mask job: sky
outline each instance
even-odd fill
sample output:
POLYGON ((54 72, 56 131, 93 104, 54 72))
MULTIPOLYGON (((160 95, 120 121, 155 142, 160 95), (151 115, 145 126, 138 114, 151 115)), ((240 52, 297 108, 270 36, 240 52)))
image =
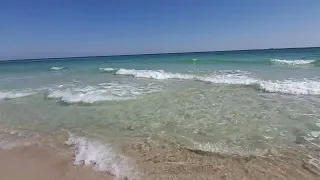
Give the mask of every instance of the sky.
POLYGON ((92 56, 149 53, 205 51, 246 49, 320 46, 320 0, 190 0, 67 0, 0 0, 0 60, 11 59, 80 56, 92 56))

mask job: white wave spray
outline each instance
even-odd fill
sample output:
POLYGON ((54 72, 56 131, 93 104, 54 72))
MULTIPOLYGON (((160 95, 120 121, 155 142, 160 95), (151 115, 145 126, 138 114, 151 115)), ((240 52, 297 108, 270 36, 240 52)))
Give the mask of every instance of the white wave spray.
POLYGON ((112 72, 117 70, 118 69, 110 68, 100 68, 98 69, 102 72, 112 72))
POLYGON ((79 137, 69 133, 69 138, 66 144, 70 146, 74 149, 75 153, 75 157, 74 162, 75 165, 79 165, 83 164, 91 167, 95 170, 103 172, 107 172, 118 178, 125 177, 129 177, 135 180, 136 173, 134 173, 135 169, 133 169, 134 165, 130 160, 130 159, 122 155, 114 148, 108 144, 103 144, 97 141, 91 141, 84 137, 79 137))
POLYGON ((174 73, 166 72, 162 70, 147 70, 123 69, 119 69, 116 73, 116 74, 121 75, 129 75, 134 77, 143 78, 148 78, 161 80, 170 79, 192 80, 196 80, 220 84, 243 84, 247 85, 250 84, 255 83, 258 81, 256 79, 248 77, 243 73, 240 71, 235 71, 231 73, 230 71, 225 71, 228 73, 221 73, 216 75, 206 76, 201 76, 185 74, 174 73))
POLYGON ((315 62, 315 60, 286 60, 276 59, 272 59, 271 62, 276 64, 291 65, 302 65, 311 64, 315 62))
POLYGON ((129 75, 140 78, 147 78, 163 80, 164 79, 194 79, 195 77, 196 76, 176 73, 168 73, 162 70, 144 70, 126 69, 119 69, 116 73, 116 74, 121 75, 129 75))
POLYGON ((129 75, 134 77, 145 78, 157 79, 161 80, 170 79, 195 80, 217 84, 247 85, 253 85, 259 87, 257 88, 266 92, 291 94, 320 95, 320 81, 317 81, 305 79, 301 81, 296 80, 296 81, 291 80, 277 81, 270 81, 262 80, 252 77, 248 76, 249 73, 240 71, 231 71, 221 72, 218 74, 206 76, 202 76, 183 74, 173 73, 169 73, 162 70, 141 70, 129 69, 131 70, 123 69, 119 69, 116 74, 121 75, 129 75))
POLYGON ((260 89, 261 89, 268 92, 276 92, 288 94, 296 94, 315 95, 319 95, 320 93, 320 82, 318 81, 314 81, 306 79, 303 81, 295 81, 291 80, 279 81, 263 81, 259 82, 259 85, 260 89))
POLYGON ((160 88, 153 86, 140 87, 135 84, 126 84, 108 83, 104 83, 95 86, 77 87, 67 88, 63 89, 57 88, 59 89, 53 89, 49 91, 48 98, 60 99, 62 101, 66 103, 94 103, 99 101, 118 100, 122 100, 131 99, 141 95, 150 93, 155 92, 160 90, 160 88))
POLYGON ((8 91, 0 92, 0 100, 3 99, 12 99, 19 98, 23 97, 30 96, 36 93, 37 92, 34 92, 30 90, 22 90, 18 91, 16 90, 11 90, 13 91, 8 91))
POLYGON ((50 71, 51 70, 52 70, 56 71, 64 69, 64 67, 51 67, 50 71))

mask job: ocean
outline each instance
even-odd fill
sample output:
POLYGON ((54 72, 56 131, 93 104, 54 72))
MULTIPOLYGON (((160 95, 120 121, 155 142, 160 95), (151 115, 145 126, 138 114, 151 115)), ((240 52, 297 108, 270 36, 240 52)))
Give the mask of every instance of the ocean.
MULTIPOLYGON (((130 177, 130 179, 138 179, 146 175, 151 179, 152 175, 146 166, 156 166, 156 162, 152 161, 151 165, 144 163, 153 155, 157 155, 162 165, 154 177, 167 172, 165 168, 177 168, 164 157, 185 154, 186 158, 197 152, 210 153, 243 157, 265 157, 267 153, 279 158, 283 154, 296 153, 317 159, 320 141, 320 48, 294 48, 290 49, 275 49, 162 54, 61 58, 0 61, 0 147, 9 148, 36 143, 40 146, 49 146, 61 152, 68 152, 74 155, 74 164, 90 165, 96 170, 110 173, 116 177, 130 177)), ((194 158, 185 162, 200 162, 200 158, 194 158)), ((176 162, 183 162, 178 157, 176 162)))

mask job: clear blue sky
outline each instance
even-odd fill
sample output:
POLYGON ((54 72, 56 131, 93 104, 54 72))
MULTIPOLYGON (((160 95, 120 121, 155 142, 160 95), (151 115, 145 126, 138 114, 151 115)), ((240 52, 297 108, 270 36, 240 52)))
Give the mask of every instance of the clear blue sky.
POLYGON ((34 58, 47 57, 102 55, 170 52, 193 51, 224 50, 237 49, 320 46, 320 0, 191 0, 80 0, 76 1, 62 0, 0 0, 0 59, 34 58))

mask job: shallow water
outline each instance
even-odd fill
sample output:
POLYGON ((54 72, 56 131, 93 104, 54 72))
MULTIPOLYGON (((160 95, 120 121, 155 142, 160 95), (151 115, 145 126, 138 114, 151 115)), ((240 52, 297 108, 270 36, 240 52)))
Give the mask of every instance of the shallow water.
POLYGON ((86 162, 91 160, 98 162, 96 167, 118 175, 126 168, 127 159, 120 156, 119 149, 137 140, 146 139, 161 143, 165 141, 180 147, 226 154, 255 155, 262 155, 274 148, 297 148, 296 139, 302 138, 309 142, 320 145, 320 71, 318 65, 320 58, 320 48, 268 50, 199 53, 165 54, 151 55, 75 58, 9 61, 0 63, 0 121, 2 130, 1 143, 8 146, 10 141, 19 143, 40 138, 45 142, 51 141, 45 138, 53 137, 64 143, 72 133, 71 140, 78 152, 77 157, 86 162), (18 136, 13 131, 26 131, 26 134, 18 136))

